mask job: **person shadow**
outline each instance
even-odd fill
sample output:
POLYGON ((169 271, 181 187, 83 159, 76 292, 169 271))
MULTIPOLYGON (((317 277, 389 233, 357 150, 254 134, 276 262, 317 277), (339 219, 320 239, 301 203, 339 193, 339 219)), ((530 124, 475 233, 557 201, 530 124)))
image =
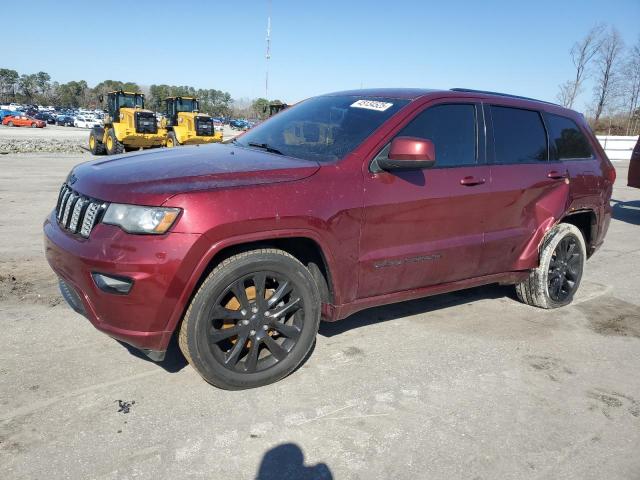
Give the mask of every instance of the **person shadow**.
POLYGON ((257 480, 333 480, 333 476, 329 468, 326 464, 322 463, 310 466, 304 466, 304 455, 299 446, 293 443, 286 443, 277 446, 266 452, 262 459, 259 469, 255 478, 257 480))

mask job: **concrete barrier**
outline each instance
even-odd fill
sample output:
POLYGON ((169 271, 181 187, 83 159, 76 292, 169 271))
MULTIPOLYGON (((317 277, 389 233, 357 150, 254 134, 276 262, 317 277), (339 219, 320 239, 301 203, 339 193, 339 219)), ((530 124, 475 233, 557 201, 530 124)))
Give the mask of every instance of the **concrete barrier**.
POLYGON ((638 141, 638 136, 599 136, 597 138, 604 150, 610 160, 614 161, 629 160, 633 149, 638 141))

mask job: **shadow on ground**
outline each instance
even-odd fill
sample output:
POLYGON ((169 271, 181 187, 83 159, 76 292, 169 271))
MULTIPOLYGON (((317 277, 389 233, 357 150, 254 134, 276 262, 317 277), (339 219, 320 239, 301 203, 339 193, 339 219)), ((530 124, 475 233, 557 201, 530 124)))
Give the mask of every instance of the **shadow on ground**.
POLYGON ((611 200, 612 206, 612 218, 634 225, 640 225, 640 200, 633 200, 624 202, 613 199, 611 200))
POLYGON ((169 344, 164 360, 160 362, 156 362, 152 360, 139 350, 132 346, 120 341, 117 341, 128 350, 130 354, 136 357, 158 365, 169 373, 175 373, 181 370, 189 364, 181 352, 177 342, 177 338, 174 334, 169 344))
POLYGON ((333 476, 329 468, 326 464, 322 463, 310 466, 304 466, 304 454, 298 445, 291 443, 285 443, 277 446, 266 452, 262 459, 258 472, 256 476, 256 480, 332 480, 333 476))
POLYGON ((386 321, 429 312, 448 307, 455 306, 483 299, 494 299, 507 297, 515 299, 515 292, 513 286, 505 286, 493 284, 445 294, 368 309, 357 313, 343 320, 335 322, 321 322, 319 333, 326 337, 338 335, 346 331, 386 321))

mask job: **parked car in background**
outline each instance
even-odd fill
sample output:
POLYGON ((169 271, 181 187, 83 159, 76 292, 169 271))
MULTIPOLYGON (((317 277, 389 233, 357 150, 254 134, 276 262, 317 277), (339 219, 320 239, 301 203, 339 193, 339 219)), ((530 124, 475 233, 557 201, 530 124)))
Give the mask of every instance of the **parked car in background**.
POLYGON ((56 123, 58 126, 73 127, 75 126, 75 120, 72 116, 66 115, 59 115, 56 120, 56 123))
POLYGON ((16 111, 5 109, 0 109, 0 122, 7 116, 14 116, 16 115, 16 111))
POLYGON ((46 122, 35 118, 30 116, 22 115, 24 116, 7 116, 3 119, 2 124, 12 127, 13 126, 17 127, 24 126, 35 128, 43 128, 46 126, 46 122))
POLYGON ((366 308, 493 283, 514 285, 518 298, 526 304, 547 309, 569 305, 578 289, 587 259, 603 244, 611 217, 610 199, 616 172, 582 115, 557 105, 510 95, 470 90, 379 89, 342 92, 307 99, 271 117, 228 144, 218 144, 85 162, 72 169, 44 225, 46 255, 68 304, 100 330, 139 349, 160 361, 175 333, 184 356, 206 381, 226 389, 246 389, 272 383, 295 371, 312 350, 321 319, 334 322, 366 308))
POLYGON ((628 173, 628 186, 638 188, 640 188, 640 136, 633 150, 632 155, 630 161, 628 173))
POLYGON ((80 128, 92 128, 97 125, 96 121, 93 119, 89 117, 81 116, 77 116, 76 118, 75 116, 74 126, 80 128))
POLYGON ((52 125, 56 123, 56 117, 50 114, 50 113, 41 112, 34 115, 34 118, 44 121, 48 124, 52 124, 52 125))

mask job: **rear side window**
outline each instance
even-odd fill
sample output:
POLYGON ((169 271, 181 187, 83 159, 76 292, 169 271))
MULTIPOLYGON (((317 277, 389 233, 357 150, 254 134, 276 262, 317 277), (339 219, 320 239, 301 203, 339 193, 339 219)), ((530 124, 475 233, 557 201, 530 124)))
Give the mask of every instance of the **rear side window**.
POLYGON ((471 104, 445 104, 431 107, 420 114, 406 126, 398 135, 416 137, 431 140, 435 147, 436 167, 448 167, 466 165, 474 165, 477 161, 477 154, 476 107, 471 104))
POLYGON ((556 152, 556 158, 560 160, 571 159, 583 159, 592 157, 592 151, 588 141, 575 122, 568 118, 552 114, 545 114, 545 118, 549 132, 550 141, 556 152))
POLYGON ((539 113, 535 111, 499 106, 491 106, 491 112, 493 123, 493 132, 495 147, 495 164, 530 163, 540 161, 547 161, 548 157, 547 138, 546 132, 539 113))

